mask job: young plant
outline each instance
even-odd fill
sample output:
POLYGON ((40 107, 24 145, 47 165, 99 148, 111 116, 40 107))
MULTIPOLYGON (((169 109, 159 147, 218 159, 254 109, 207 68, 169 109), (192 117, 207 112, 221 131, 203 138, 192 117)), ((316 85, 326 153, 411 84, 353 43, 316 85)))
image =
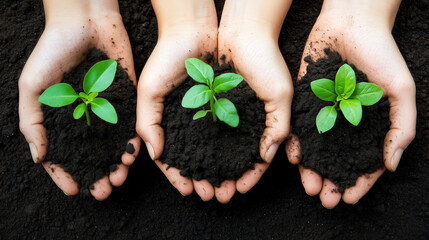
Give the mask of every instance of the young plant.
POLYGON ((327 106, 321 109, 316 118, 316 124, 319 134, 323 133, 329 130, 334 126, 337 116, 337 111, 341 110, 345 118, 356 127, 360 123, 362 116, 362 106, 369 106, 378 102, 383 95, 383 90, 378 86, 371 83, 363 82, 356 84, 356 76, 354 71, 348 64, 344 64, 339 68, 334 81, 327 79, 321 79, 311 82, 311 88, 315 95, 322 100, 335 102, 333 106, 327 106))
POLYGON ((233 73, 225 73, 214 78, 214 72, 211 66, 196 58, 190 58, 185 61, 185 66, 190 77, 197 82, 202 83, 194 86, 187 91, 182 100, 182 106, 185 108, 197 108, 202 106, 209 102, 210 102, 210 110, 199 110, 193 117, 194 120, 204 117, 209 112, 211 112, 213 117, 213 122, 218 119, 233 127, 237 127, 239 123, 239 117, 234 104, 229 100, 225 98, 217 99, 215 94, 225 92, 237 86, 243 80, 243 76, 233 73))
POLYGON ((60 107, 72 104, 79 97, 83 102, 74 109, 73 116, 75 119, 79 119, 85 113, 88 126, 91 125, 88 108, 90 104, 92 112, 103 120, 110 123, 115 124, 117 123, 118 119, 115 109, 109 101, 103 98, 97 98, 99 92, 106 90, 113 82, 115 75, 117 66, 117 62, 113 60, 105 60, 95 64, 86 74, 84 78, 83 85, 84 92, 77 94, 70 84, 61 83, 51 86, 42 93, 38 99, 40 103, 53 107, 60 107))

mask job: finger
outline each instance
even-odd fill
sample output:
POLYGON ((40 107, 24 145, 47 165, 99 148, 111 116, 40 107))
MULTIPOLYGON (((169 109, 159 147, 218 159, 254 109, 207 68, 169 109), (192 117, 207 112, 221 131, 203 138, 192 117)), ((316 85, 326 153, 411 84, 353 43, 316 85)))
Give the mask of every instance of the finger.
POLYGON ((390 129, 386 135, 384 143, 384 148, 383 155, 385 167, 390 171, 395 171, 397 168, 403 152, 408 146, 414 138, 416 125, 416 114, 415 92, 411 90, 409 94, 404 93, 397 99, 393 97, 389 98, 390 104, 390 112, 389 112, 391 124, 390 129))
POLYGON ((365 175, 359 177, 356 182, 356 185, 345 190, 345 191, 342 197, 343 201, 348 204, 356 204, 371 188, 375 183, 380 176, 384 173, 385 169, 386 168, 382 168, 373 173, 369 174, 363 174, 365 175))
POLYGON ((203 201, 207 201, 211 200, 214 196, 215 191, 213 187, 208 181, 203 179, 203 180, 198 181, 194 179, 193 180, 193 185, 196 193, 200 196, 203 201))
POLYGON ((255 163, 255 169, 246 171, 237 181, 236 184, 237 191, 241 193, 245 193, 249 191, 253 186, 255 186, 269 166, 271 164, 267 163, 255 163))
POLYGON ((323 186, 319 196, 322 204, 325 208, 330 209, 334 208, 339 202, 341 199, 341 194, 338 190, 337 186, 332 182, 328 179, 326 177, 323 181, 323 186))
POLYGON ((290 134, 290 136, 286 139, 285 148, 285 149, 289 162, 295 165, 299 163, 301 160, 302 159, 300 142, 299 141, 298 137, 294 134, 290 134))
POLYGON ((112 187, 109 180, 108 176, 104 176, 104 177, 95 182, 91 188, 90 186, 90 191, 94 198, 99 201, 102 201, 108 198, 112 191, 112 187))
POLYGON ((137 134, 134 138, 130 139, 127 145, 127 148, 125 152, 121 157, 122 163, 128 166, 130 166, 134 161, 138 155, 141 145, 141 140, 139 136, 137 134))
POLYGON ((219 202, 224 204, 228 203, 233 196, 234 196, 236 189, 236 182, 233 180, 224 180, 220 185, 220 187, 215 187, 215 194, 216 198, 219 202))
POLYGON ((129 168, 127 165, 122 164, 118 164, 117 167, 117 169, 109 174, 109 180, 112 185, 118 187, 122 185, 125 181, 127 177, 129 168))
POLYGON ((313 196, 319 194, 322 189, 322 177, 318 174, 310 169, 305 168, 300 165, 298 165, 301 177, 301 181, 305 190, 305 191, 308 195, 313 196))
POLYGON ((69 173, 65 172, 63 168, 58 165, 54 164, 51 163, 53 162, 42 162, 43 166, 54 182, 66 195, 71 196, 75 195, 79 193, 78 183, 74 181, 69 173))
POLYGON ((161 170, 173 186, 184 196, 190 195, 193 191, 193 187, 192 180, 188 178, 184 177, 180 175, 180 170, 172 167, 168 168, 168 164, 162 163, 161 161, 157 160, 155 162, 156 164, 161 170))

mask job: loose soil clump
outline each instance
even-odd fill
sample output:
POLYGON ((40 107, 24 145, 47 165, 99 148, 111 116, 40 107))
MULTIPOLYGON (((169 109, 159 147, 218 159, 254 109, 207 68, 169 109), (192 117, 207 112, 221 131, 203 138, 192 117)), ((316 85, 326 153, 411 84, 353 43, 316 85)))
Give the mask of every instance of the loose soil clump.
MULTIPOLYGON (((300 139, 302 155, 302 166, 313 170, 324 177, 329 179, 338 186, 337 191, 342 193, 345 189, 355 185, 356 179, 366 173, 372 173, 383 166, 383 148, 384 138, 390 126, 389 117, 389 102, 385 99, 371 106, 363 106, 363 114, 361 122, 355 127, 345 119, 342 112, 338 112, 336 123, 332 129, 322 134, 318 133, 316 126, 316 117, 322 107, 332 105, 332 103, 321 100, 312 92, 310 83, 315 80, 323 78, 334 80, 337 71, 345 62, 338 53, 325 49, 326 57, 313 62, 309 56, 304 59, 308 62, 307 73, 295 85, 295 95, 292 108, 293 116, 293 129, 300 139)), ((366 75, 351 65, 356 74, 357 82, 368 82, 366 75)))
MULTIPOLYGON (((63 107, 55 108, 44 106, 42 108, 45 119, 43 124, 47 130, 47 134, 49 142, 48 151, 45 160, 62 166, 66 172, 70 173, 75 181, 78 183, 82 193, 87 194, 93 183, 107 175, 112 171, 116 170, 116 165, 121 162, 121 156, 127 149, 127 152, 133 152, 133 147, 127 145, 128 140, 135 136, 136 102, 136 88, 129 79, 127 72, 119 65, 114 80, 111 86, 104 91, 99 93, 99 97, 107 99, 115 107, 118 117, 118 124, 111 124, 102 120, 90 111, 91 126, 88 126, 84 117, 75 121, 73 117, 73 110, 82 101, 76 100, 73 104, 63 107)), ((64 82, 69 84, 78 92, 83 92, 83 80, 86 73, 94 64, 102 60, 108 59, 104 53, 98 50, 91 50, 88 55, 86 60, 69 73, 64 75, 64 82)))
MULTIPOLYGON (((166 98, 162 126, 165 131, 165 146, 161 160, 171 166, 181 170, 181 175, 198 180, 206 179, 213 185, 218 187, 222 181, 229 179, 238 179, 247 169, 254 169, 254 162, 262 162, 259 152, 259 142, 265 127, 265 114, 263 102, 258 99, 253 91, 244 80, 235 88, 225 93, 220 93, 218 98, 226 98, 232 101, 236 106, 240 119, 239 127, 233 128, 220 121, 214 122, 210 112, 205 118, 192 120, 193 115, 200 109, 185 109, 180 105, 185 92, 195 84, 194 80, 189 78, 166 98)), ((215 76, 232 70, 229 65, 214 66, 215 76)), ((209 103, 201 108, 210 109, 209 103)))

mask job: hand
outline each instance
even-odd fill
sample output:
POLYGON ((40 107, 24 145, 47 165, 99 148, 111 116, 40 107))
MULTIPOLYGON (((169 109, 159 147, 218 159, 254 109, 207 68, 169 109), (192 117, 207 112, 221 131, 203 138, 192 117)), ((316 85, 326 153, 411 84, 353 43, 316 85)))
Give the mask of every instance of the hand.
POLYGON ((150 156, 175 188, 183 195, 190 195, 194 190, 205 202, 215 197, 221 202, 228 202, 236 190, 232 191, 230 181, 221 182, 221 187, 215 189, 207 180, 197 180, 184 177, 180 175, 180 170, 172 167, 167 170, 168 165, 159 161, 164 148, 164 132, 161 126, 165 97, 188 77, 184 64, 185 60, 189 58, 204 56, 208 53, 216 53, 217 43, 217 19, 215 7, 212 0, 187 0, 178 2, 174 0, 152 1, 157 18, 159 29, 159 38, 156 46, 145 66, 140 77, 138 88, 137 119, 137 131, 145 143, 150 156))
MULTIPOLYGON (((43 161, 47 152, 48 140, 46 134, 46 130, 42 124, 44 119, 38 99, 43 90, 54 84, 61 82, 63 78, 63 74, 69 72, 85 59, 85 53, 92 48, 97 48, 105 52, 110 58, 123 60, 118 61, 123 68, 127 69, 130 78, 136 85, 136 79, 130 43, 119 12, 118 3, 114 0, 104 1, 102 7, 97 6, 97 11, 91 8, 92 4, 97 5, 99 1, 93 1, 89 4, 81 1, 71 2, 53 1, 45 1, 46 17, 46 26, 43 33, 25 66, 19 80, 19 105, 20 129, 29 144, 32 157, 35 163, 42 163, 44 167, 58 187, 63 190, 66 195, 75 195, 79 192, 78 185, 60 166, 43 161)), ((122 156, 122 162, 116 171, 94 183, 94 189, 90 190, 91 194, 98 200, 104 200, 111 194, 112 186, 120 186, 126 179, 128 172, 128 166, 132 164, 140 148, 140 138, 137 136, 129 141, 134 145, 136 152, 132 155, 125 152, 122 156)))
POLYGON ((290 117, 293 88, 291 76, 278 46, 278 40, 281 27, 292 1, 270 1, 268 5, 266 1, 257 0, 235 1, 226 1, 220 26, 218 39, 219 49, 219 62, 232 63, 236 71, 243 76, 245 80, 265 104, 266 118, 266 128, 261 138, 259 151, 264 163, 255 163, 255 169, 246 171, 237 181, 230 181, 230 192, 246 193, 257 183, 271 163, 280 145, 290 132, 290 117))
MULTIPOLYGON (((319 194, 323 206, 330 208, 335 207, 341 199, 348 204, 354 204, 369 191, 372 186, 385 170, 395 171, 399 163, 402 154, 404 150, 414 138, 416 121, 415 86, 413 79, 401 54, 391 34, 393 24, 400 1, 362 1, 358 3, 333 0, 325 0, 321 13, 310 34, 305 47, 302 60, 298 79, 305 75, 307 64, 303 59, 308 55, 314 60, 324 57, 324 49, 328 48, 338 52, 341 56, 366 74, 369 81, 379 85, 383 90, 390 103, 390 117, 391 125, 384 142, 383 156, 385 167, 373 173, 362 176, 358 178, 355 186, 349 188, 342 194, 332 190, 338 188, 328 179, 324 179, 319 175, 311 170, 299 166, 302 182, 307 194, 312 195, 319 194)), ((286 145, 286 152, 291 163, 298 164, 301 156, 299 142, 296 136, 292 135, 291 139, 286 145)))

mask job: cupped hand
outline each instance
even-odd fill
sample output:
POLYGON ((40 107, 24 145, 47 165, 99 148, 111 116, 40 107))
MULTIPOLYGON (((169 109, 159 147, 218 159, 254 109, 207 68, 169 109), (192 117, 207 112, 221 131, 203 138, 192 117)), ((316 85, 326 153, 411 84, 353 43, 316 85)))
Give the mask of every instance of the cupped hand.
MULTIPOLYGON (((49 6, 45 6, 47 18, 45 30, 28 60, 21 74, 19 81, 19 105, 20 129, 29 144, 32 157, 35 163, 42 163, 44 167, 58 187, 67 195, 75 195, 79 192, 78 185, 72 178, 69 173, 65 172, 60 166, 44 160, 47 152, 48 142, 46 131, 43 125, 44 118, 38 98, 43 91, 52 85, 61 82, 64 74, 69 72, 85 59, 85 54, 92 48, 97 48, 105 52, 109 58, 118 59, 119 63, 128 73, 131 80, 136 84, 136 79, 131 49, 128 36, 122 22, 117 3, 112 5, 113 10, 105 14, 94 15, 74 14, 74 7, 66 8, 69 12, 59 17, 50 15, 50 11, 56 6, 48 1, 49 6)), ((104 200, 111 194, 112 186, 120 186, 126 179, 128 172, 128 166, 132 164, 140 148, 140 138, 136 137, 128 141, 134 145, 136 152, 132 155, 125 152, 122 156, 122 163, 118 165, 118 169, 95 183, 91 193, 97 200, 104 200)))
MULTIPOLYGON (((328 208, 334 208, 342 198, 345 203, 354 204, 360 200, 369 190, 386 169, 392 172, 396 170, 403 152, 415 136, 416 117, 415 86, 413 79, 401 54, 392 36, 391 31, 398 6, 386 3, 373 3, 375 6, 358 3, 367 8, 362 9, 358 6, 354 8, 347 5, 346 9, 329 4, 334 1, 325 1, 322 11, 309 36, 303 54, 298 80, 305 75, 308 63, 303 60, 308 55, 314 60, 325 57, 324 49, 328 48, 339 53, 345 59, 367 75, 369 81, 378 85, 382 88, 390 104, 390 112, 389 116, 391 123, 390 129, 386 135, 384 142, 383 155, 385 168, 380 169, 373 173, 364 175, 358 178, 355 186, 349 188, 342 194, 334 190, 338 187, 328 179, 322 177, 313 171, 299 166, 302 182, 307 194, 312 195, 319 194, 322 205, 328 208), (379 6, 383 11, 377 12, 379 6)), ((298 165, 301 157, 299 141, 296 136, 292 135, 286 146, 287 155, 291 163, 298 165)))

